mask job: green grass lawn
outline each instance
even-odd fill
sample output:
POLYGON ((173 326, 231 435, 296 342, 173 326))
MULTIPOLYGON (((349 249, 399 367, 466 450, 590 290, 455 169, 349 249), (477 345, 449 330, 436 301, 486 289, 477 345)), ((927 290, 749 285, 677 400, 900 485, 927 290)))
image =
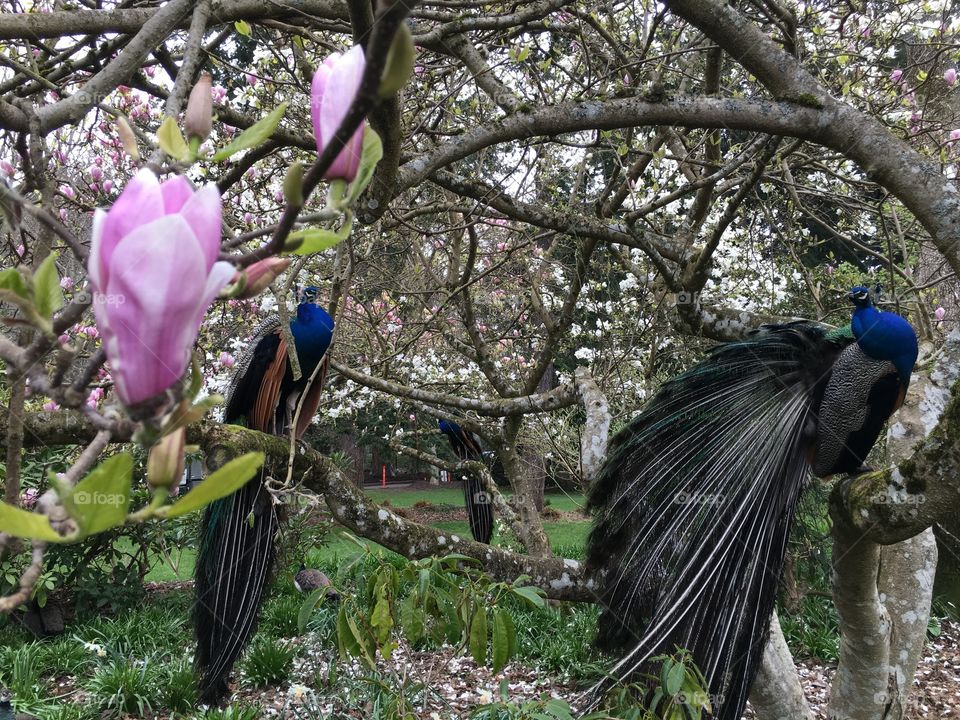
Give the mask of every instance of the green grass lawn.
MULTIPOLYGON (((378 503, 389 501, 392 506, 400 508, 409 507, 420 501, 428 501, 436 505, 447 505, 460 506, 464 502, 462 488, 458 485, 451 487, 439 487, 427 489, 387 488, 366 489, 367 494, 378 503)), ((585 505, 585 497, 581 494, 570 494, 559 491, 555 491, 545 494, 545 505, 562 512, 570 512, 582 509, 585 505)), ((503 493, 506 497, 510 497, 512 493, 508 490, 503 493)))
MULTIPOLYGON (((461 506, 463 502, 463 491, 459 486, 424 489, 378 488, 367 491, 369 496, 378 503, 388 500, 391 506, 397 508, 408 508, 420 501, 427 501, 435 505, 461 506)), ((577 521, 544 521, 544 528, 554 551, 566 557, 582 558, 582 550, 590 525, 589 520, 577 521)), ((192 579, 196 554, 190 548, 170 554, 173 566, 164 558, 158 557, 145 580, 156 582, 172 582, 192 579)), ((310 554, 311 563, 323 565, 331 558, 343 560, 356 556, 359 550, 356 542, 344 536, 343 532, 334 532, 326 543, 310 554)), ((555 492, 546 494, 547 506, 563 512, 579 510, 585 501, 582 495, 555 492)), ((438 522, 434 526, 466 538, 470 537, 467 521, 438 522)), ((364 545, 375 547, 375 543, 363 540, 364 545)), ((500 538, 494 537, 493 545, 499 545, 500 538)))

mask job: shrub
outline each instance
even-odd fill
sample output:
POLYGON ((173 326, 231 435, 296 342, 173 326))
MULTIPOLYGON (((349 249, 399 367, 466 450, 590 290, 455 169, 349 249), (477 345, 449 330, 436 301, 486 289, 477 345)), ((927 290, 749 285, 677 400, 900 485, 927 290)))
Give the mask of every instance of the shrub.
POLYGON ((116 714, 127 713, 142 716, 147 712, 152 710, 159 704, 157 694, 159 675, 156 665, 148 661, 131 660, 126 658, 116 658, 106 663, 97 670, 86 686, 87 690, 101 709, 110 711, 116 714))
POLYGON ((198 693, 196 676, 192 664, 184 659, 167 663, 161 672, 159 699, 163 707, 174 712, 186 713, 196 706, 198 693))
POLYGON ((251 686, 258 687, 279 683, 288 680, 296 652, 293 646, 275 639, 258 636, 251 645, 243 666, 244 673, 251 686))

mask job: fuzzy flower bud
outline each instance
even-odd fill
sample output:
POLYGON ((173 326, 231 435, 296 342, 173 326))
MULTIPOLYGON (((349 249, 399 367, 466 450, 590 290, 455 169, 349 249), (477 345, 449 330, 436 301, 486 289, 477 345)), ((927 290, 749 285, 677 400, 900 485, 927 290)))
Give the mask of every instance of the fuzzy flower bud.
POLYGON ((150 486, 154 488, 169 488, 177 484, 184 471, 185 429, 181 427, 160 439, 151 449, 148 457, 147 468, 147 476, 150 486))
POLYGON ((212 79, 209 73, 204 72, 192 89, 188 101, 184 118, 184 128, 188 136, 204 140, 210 135, 212 124, 212 79))

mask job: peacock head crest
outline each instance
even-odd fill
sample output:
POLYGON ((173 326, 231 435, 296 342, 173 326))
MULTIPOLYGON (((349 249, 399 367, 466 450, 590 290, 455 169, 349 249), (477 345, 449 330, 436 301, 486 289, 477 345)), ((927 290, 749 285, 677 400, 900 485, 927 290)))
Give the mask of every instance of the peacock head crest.
POLYGON ((858 308, 866 308, 872 306, 871 292, 869 288, 863 285, 859 285, 852 288, 848 294, 848 299, 858 308))
POLYGON ((320 294, 320 288, 313 286, 309 286, 302 289, 299 294, 299 303, 315 303, 318 301, 320 294))

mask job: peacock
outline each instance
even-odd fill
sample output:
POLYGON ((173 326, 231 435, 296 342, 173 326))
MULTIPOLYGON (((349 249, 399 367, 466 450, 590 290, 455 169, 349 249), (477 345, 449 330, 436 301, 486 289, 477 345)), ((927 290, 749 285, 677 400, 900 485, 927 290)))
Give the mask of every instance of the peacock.
POLYGON ((687 648, 707 681, 716 719, 739 720, 764 650, 794 511, 810 470, 819 478, 867 471, 865 460, 889 417, 902 404, 919 349, 912 325, 897 314, 876 309, 867 286, 856 286, 847 294, 854 306, 851 324, 838 330, 808 321, 763 326, 741 341, 716 346, 703 361, 663 385, 638 416, 616 435, 588 497, 596 519, 588 541, 587 566, 600 579, 601 607, 597 644, 621 657, 605 682, 594 688, 594 696, 613 679, 622 680, 650 671, 650 658, 687 648))
MULTIPOLYGON (((464 475, 462 479, 468 520, 471 533, 475 540, 489 545, 493 531, 493 511, 489 493, 485 490, 481 478, 471 472, 464 475)), ((446 420, 439 420, 439 429, 448 439, 454 452, 461 461, 471 461, 484 462, 478 438, 472 433, 464 429, 454 422, 446 420)))
MULTIPOLYGON (((194 623, 197 640, 196 662, 200 679, 200 702, 215 704, 228 692, 227 679, 233 665, 255 629, 261 605, 273 566, 275 537, 278 523, 273 501, 261 477, 255 477, 236 492, 208 506, 203 517, 195 577, 194 623)), ((326 368, 326 353, 332 341, 334 321, 315 301, 319 291, 312 287, 305 289, 290 328, 303 376, 295 382, 278 316, 269 318, 256 328, 247 351, 240 356, 227 396, 224 422, 233 423, 243 420, 249 428, 276 435, 288 435, 292 429, 297 440, 304 434, 317 409, 326 368), (319 374, 306 392, 296 427, 292 428, 298 403, 314 370, 322 364, 319 374)))

